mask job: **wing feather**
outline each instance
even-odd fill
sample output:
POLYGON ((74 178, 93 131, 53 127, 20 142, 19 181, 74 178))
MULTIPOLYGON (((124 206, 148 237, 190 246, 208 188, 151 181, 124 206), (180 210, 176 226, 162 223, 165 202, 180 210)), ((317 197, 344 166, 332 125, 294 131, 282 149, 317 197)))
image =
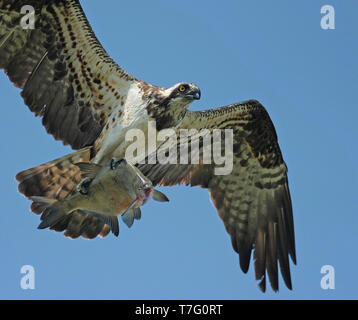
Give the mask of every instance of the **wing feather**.
MULTIPOLYGON (((271 120, 265 108, 256 100, 251 100, 225 107, 197 112, 188 112, 181 125, 181 129, 218 129, 233 129, 233 171, 227 175, 214 175, 214 165, 210 164, 180 164, 180 153, 181 143, 178 138, 177 144, 172 148, 177 148, 178 164, 142 164, 138 166, 146 176, 156 184, 165 185, 185 184, 193 186, 197 185, 209 189, 210 197, 231 238, 233 248, 239 255, 239 260, 242 271, 246 273, 249 268, 252 250, 254 253, 254 265, 256 279, 260 281, 259 286, 262 291, 266 291, 266 272, 273 290, 278 291, 278 261, 282 276, 287 287, 292 289, 289 260, 289 254, 294 264, 296 262, 292 205, 288 186, 287 171, 278 143, 276 132, 271 120)), ((203 148, 200 148, 200 156, 203 157, 203 148)))
POLYGON ((18 87, 23 89, 21 95, 31 111, 37 116, 43 117, 43 123, 48 133, 52 134, 56 140, 62 140, 64 144, 70 144, 75 150, 92 144, 99 135, 109 116, 116 109, 121 109, 131 84, 139 82, 116 64, 105 51, 94 34, 78 0, 0 0, 0 69, 4 69, 11 81, 18 87), (20 21, 23 16, 20 12, 22 5, 31 5, 35 10, 35 29, 23 29, 20 25, 20 21))

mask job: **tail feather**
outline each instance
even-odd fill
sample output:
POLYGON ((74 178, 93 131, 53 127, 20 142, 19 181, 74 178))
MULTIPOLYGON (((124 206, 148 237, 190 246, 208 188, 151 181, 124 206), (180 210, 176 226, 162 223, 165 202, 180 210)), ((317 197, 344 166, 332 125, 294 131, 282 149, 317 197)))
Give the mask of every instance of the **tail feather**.
POLYGON ((85 214, 79 214, 77 211, 76 213, 71 215, 71 219, 67 222, 65 236, 67 236, 73 239, 78 238, 80 235, 81 237, 81 230, 84 220, 85 222, 86 216, 85 214))
MULTIPOLYGON (((63 219, 59 221, 51 227, 50 226, 50 230, 53 230, 57 232, 62 232, 66 230, 68 228, 69 224, 73 217, 75 213, 76 212, 72 212, 72 213, 66 215, 63 219)), ((75 236, 72 238, 76 238, 75 236)))
MULTIPOLYGON (((19 182, 18 190, 30 199, 39 200, 38 196, 59 200, 70 196, 76 192, 76 188, 78 184, 82 179, 80 170, 76 163, 81 162, 90 162, 91 147, 86 147, 66 156, 30 169, 21 172, 16 175, 16 178, 19 182)), ((54 215, 50 220, 46 220, 52 214, 46 201, 34 201, 31 206, 31 211, 37 214, 42 214, 41 219, 45 222, 40 226, 50 225, 50 229, 60 232, 65 231, 64 235, 71 238, 76 238, 80 236, 89 239, 95 238, 97 236, 104 237, 110 232, 109 227, 97 218, 78 210, 64 216, 60 219, 56 220, 54 215)))
POLYGON ((91 148, 87 147, 66 156, 27 170, 21 172, 16 175, 16 178, 19 182, 18 191, 28 197, 39 195, 53 198, 62 199, 74 193, 77 185, 81 180, 81 173, 79 168, 74 163, 90 161, 90 152, 91 148))
MULTIPOLYGON (((89 215, 81 211, 80 212, 81 214, 86 215, 86 219, 83 222, 81 226, 81 231, 80 231, 83 238, 88 239, 92 239, 96 237, 98 235, 103 238, 103 237, 107 236, 110 231, 110 227, 102 221, 99 219, 91 215, 89 215)), ((71 236, 69 235, 66 230, 65 236, 71 236)))

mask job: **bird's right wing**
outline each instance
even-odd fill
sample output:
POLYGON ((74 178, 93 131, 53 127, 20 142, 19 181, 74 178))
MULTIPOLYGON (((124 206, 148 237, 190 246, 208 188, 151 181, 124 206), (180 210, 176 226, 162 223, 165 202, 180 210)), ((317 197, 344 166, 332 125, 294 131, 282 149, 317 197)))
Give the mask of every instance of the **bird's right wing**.
POLYGON ((0 69, 4 69, 11 81, 22 90, 21 94, 25 103, 34 114, 41 117, 47 132, 53 135, 55 139, 60 140, 76 149, 93 144, 101 131, 111 113, 116 109, 121 109, 127 98, 129 90, 133 84, 147 88, 151 86, 134 78, 115 63, 103 48, 95 36, 78 0, 0 0, 0 69), (28 22, 21 10, 25 6, 31 6, 34 10, 34 29, 23 29, 28 22))

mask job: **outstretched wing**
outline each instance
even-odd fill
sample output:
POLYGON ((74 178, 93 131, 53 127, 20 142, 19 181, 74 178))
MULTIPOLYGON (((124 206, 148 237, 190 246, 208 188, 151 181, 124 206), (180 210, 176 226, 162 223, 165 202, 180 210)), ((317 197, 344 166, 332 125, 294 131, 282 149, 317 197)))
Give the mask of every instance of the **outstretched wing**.
POLYGON ((105 51, 94 34, 78 1, 72 0, 0 0, 0 69, 4 69, 12 82, 18 87, 23 89, 21 94, 29 108, 35 115, 43 117, 43 124, 48 132, 58 139, 76 149, 92 144, 101 131, 108 117, 115 108, 120 108, 125 102, 128 91, 132 83, 138 81, 118 66, 105 51), (25 15, 21 13, 21 7, 31 5, 35 10, 35 29, 23 29, 21 22, 25 15))
MULTIPOLYGON (((212 136, 213 129, 232 129, 233 137, 233 162, 232 173, 225 175, 215 175, 215 164, 203 164, 203 152, 206 145, 201 141, 197 152, 191 143, 195 135, 189 135, 188 142, 192 160, 199 153, 200 161, 193 164, 189 159, 189 164, 180 164, 180 154, 183 149, 183 140, 178 136, 175 144, 177 164, 141 164, 137 166, 155 184, 170 186, 177 184, 183 184, 208 188, 211 199, 225 225, 227 231, 231 237, 233 248, 239 255, 241 269, 246 273, 249 267, 252 249, 254 252, 256 280, 260 280, 259 287, 264 292, 266 288, 266 270, 273 290, 278 291, 278 260, 284 281, 288 288, 292 289, 289 261, 289 255, 296 264, 293 215, 287 176, 287 168, 283 160, 277 139, 275 129, 267 112, 258 101, 252 100, 220 108, 197 112, 188 112, 181 125, 181 129, 208 129, 208 134, 212 136)), ((221 138, 224 146, 224 133, 221 138)), ((166 152, 170 155, 170 147, 166 152)))

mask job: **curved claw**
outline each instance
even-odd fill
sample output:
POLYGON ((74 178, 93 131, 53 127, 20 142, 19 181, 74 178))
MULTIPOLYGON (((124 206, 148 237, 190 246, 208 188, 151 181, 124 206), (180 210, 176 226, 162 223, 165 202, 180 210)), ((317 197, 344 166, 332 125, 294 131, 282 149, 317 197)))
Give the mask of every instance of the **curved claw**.
POLYGON ((113 171, 114 170, 122 163, 125 164, 127 163, 125 159, 126 158, 119 158, 121 159, 113 158, 112 158, 110 162, 110 167, 113 171))
POLYGON ((87 195, 88 194, 88 190, 90 185, 93 180, 92 178, 84 178, 77 186, 77 191, 83 195, 87 195))

